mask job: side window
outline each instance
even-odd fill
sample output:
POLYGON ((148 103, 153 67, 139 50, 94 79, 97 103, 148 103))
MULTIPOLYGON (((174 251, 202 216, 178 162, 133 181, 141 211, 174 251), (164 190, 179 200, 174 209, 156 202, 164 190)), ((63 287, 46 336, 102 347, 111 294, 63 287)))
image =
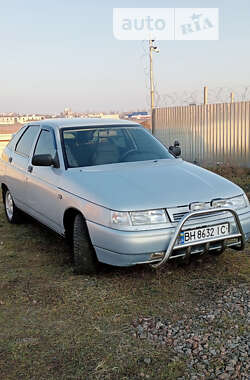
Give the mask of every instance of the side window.
POLYGON ((38 126, 31 126, 27 128, 22 136, 18 142, 15 150, 16 152, 26 156, 29 156, 31 152, 32 147, 38 132, 38 126))
POLYGON ((35 150, 34 155, 39 155, 50 154, 54 159, 56 148, 55 150, 55 145, 53 136, 51 132, 46 130, 42 130, 37 143, 35 150))
POLYGON ((7 146, 10 150, 14 150, 15 148, 15 146, 20 138, 21 134, 22 135, 25 128, 24 127, 22 128, 17 132, 15 133, 17 134, 13 134, 11 139, 7 145, 7 146))

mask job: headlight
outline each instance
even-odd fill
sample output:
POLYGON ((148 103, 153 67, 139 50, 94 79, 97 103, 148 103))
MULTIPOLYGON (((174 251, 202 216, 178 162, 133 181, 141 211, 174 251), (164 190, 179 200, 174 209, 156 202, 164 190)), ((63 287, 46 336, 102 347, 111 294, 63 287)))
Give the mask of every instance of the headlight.
POLYGON ((164 209, 161 209, 157 210, 141 211, 129 212, 125 212, 111 211, 111 221, 113 225, 120 226, 133 226, 152 225, 163 224, 169 222, 168 218, 164 209))
POLYGON ((165 210, 161 209, 159 210, 141 211, 131 212, 130 215, 131 217, 132 225, 146 225, 159 224, 163 224, 167 222, 167 218, 165 210))
POLYGON ((243 195, 242 195, 228 199, 217 199, 212 201, 212 207, 216 208, 217 207, 230 207, 237 210, 244 208, 246 208, 249 204, 249 202, 245 194, 243 195))
POLYGON ((123 226, 130 226, 131 224, 131 223, 128 212, 122 212, 112 211, 111 214, 111 218, 112 224, 123 226))
POLYGON ((246 203, 246 207, 249 207, 250 205, 249 199, 248 198, 245 192, 243 196, 245 199, 246 203))
POLYGON ((211 205, 213 208, 224 207, 231 207, 231 205, 229 206, 228 201, 227 199, 216 199, 212 201, 211 204, 211 205))
POLYGON ((231 207, 235 209, 241 209, 247 207, 247 203, 245 198, 244 195, 240 195, 242 196, 235 197, 230 199, 229 202, 230 202, 232 206, 231 207))
POLYGON ((208 208, 206 203, 204 202, 194 202, 190 204, 189 207, 191 211, 198 211, 203 210, 208 208))

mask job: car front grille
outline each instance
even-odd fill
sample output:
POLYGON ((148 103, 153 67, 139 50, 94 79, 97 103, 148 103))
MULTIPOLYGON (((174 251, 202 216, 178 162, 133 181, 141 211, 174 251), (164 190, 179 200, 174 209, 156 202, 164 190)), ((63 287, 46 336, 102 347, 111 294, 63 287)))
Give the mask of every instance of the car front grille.
POLYGON ((183 213, 177 213, 173 214, 173 220, 174 222, 178 222, 186 215, 188 214, 185 212, 181 212, 183 213))
MULTIPOLYGON (((188 212, 180 212, 178 213, 173 213, 172 216, 172 221, 177 222, 179 222, 182 218, 188 214, 188 212)), ((190 220, 197 218, 203 219, 204 218, 208 219, 209 218, 214 218, 214 215, 202 215, 204 216, 195 215, 197 216, 193 216, 190 220)), ((216 214, 216 216, 220 216, 222 215, 227 216, 225 212, 221 212, 221 213, 216 214)))

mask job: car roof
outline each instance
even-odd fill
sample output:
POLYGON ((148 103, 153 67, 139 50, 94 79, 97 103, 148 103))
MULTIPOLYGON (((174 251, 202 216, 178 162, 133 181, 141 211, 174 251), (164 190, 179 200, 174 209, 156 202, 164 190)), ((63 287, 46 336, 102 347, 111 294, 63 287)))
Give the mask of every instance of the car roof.
POLYGON ((28 125, 32 125, 47 126, 54 127, 59 129, 63 128, 86 127, 92 127, 115 126, 137 126, 142 127, 140 124, 125 120, 117 119, 113 119, 91 118, 74 118, 70 119, 66 118, 56 118, 54 119, 49 119, 43 120, 36 122, 35 121, 28 124, 28 125))

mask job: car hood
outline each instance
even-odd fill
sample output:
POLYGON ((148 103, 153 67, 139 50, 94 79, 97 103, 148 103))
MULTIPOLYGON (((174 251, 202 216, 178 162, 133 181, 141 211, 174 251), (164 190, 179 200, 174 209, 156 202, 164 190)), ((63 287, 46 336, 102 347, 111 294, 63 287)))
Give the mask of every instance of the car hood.
POLYGON ((187 205, 192 202, 208 202, 215 198, 227 198, 239 195, 243 192, 238 186, 227 180, 209 171, 192 164, 186 162, 181 159, 165 159, 167 160, 137 162, 105 165, 85 168, 77 168, 66 170, 65 180, 62 189, 84 199, 110 209, 124 211, 153 209, 174 207, 187 205))

